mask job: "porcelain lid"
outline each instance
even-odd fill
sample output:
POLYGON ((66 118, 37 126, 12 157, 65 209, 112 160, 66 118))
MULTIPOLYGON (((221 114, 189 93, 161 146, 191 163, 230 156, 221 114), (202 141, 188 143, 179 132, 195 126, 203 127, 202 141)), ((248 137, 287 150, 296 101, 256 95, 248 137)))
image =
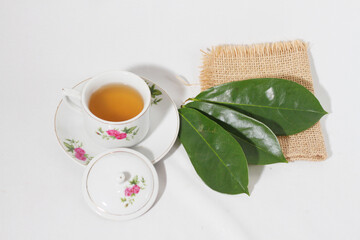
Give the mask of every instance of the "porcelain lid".
POLYGON ((106 218, 117 220, 125 220, 135 218, 145 213, 153 204, 157 196, 159 184, 158 180, 158 176, 155 169, 150 160, 140 153, 131 149, 123 148, 119 148, 109 150, 98 155, 91 161, 87 167, 83 177, 82 188, 85 199, 91 208, 100 215, 106 218))

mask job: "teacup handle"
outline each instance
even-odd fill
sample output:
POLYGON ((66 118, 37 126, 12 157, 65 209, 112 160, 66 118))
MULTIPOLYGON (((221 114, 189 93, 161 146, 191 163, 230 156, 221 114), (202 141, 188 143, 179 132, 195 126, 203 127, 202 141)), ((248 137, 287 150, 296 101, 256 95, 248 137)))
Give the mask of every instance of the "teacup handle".
POLYGON ((62 94, 63 92, 65 102, 72 108, 77 111, 81 112, 82 108, 81 99, 81 92, 77 91, 78 90, 63 88, 62 90, 62 94))

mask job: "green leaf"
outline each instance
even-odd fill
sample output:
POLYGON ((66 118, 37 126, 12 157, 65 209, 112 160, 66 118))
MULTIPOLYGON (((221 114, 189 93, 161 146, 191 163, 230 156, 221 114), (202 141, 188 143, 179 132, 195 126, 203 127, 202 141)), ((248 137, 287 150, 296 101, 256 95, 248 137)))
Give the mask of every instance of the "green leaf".
POLYGON ((137 174, 129 183, 132 185, 137 185, 139 183, 137 174))
POLYGON ((266 125, 250 117, 224 106, 215 104, 197 101, 199 102, 193 102, 189 103, 184 107, 193 108, 199 110, 222 126, 226 130, 231 133, 241 146, 246 156, 246 158, 249 164, 263 165, 281 162, 287 162, 282 152, 280 145, 276 136, 266 125))
POLYGON ((245 193, 249 195, 248 188, 248 171, 246 157, 241 147, 235 139, 225 130, 215 122, 211 120, 197 110, 190 108, 183 108, 179 110, 181 118, 181 126, 179 134, 180 139, 196 171, 201 178, 208 186, 214 190, 222 193, 233 194, 245 193))
POLYGON ((130 130, 129 128, 127 133, 130 134, 137 128, 137 126, 133 126, 135 127, 131 127, 130 130))
POLYGON ((153 92, 155 88, 155 84, 151 84, 153 85, 149 86, 149 88, 152 94, 152 92, 153 92))
POLYGON ((137 135, 137 134, 139 130, 139 127, 133 134, 133 136, 137 135))
POLYGON ((156 104, 158 103, 163 99, 161 98, 155 98, 152 102, 152 104, 158 105, 156 104))
POLYGON ((101 133, 105 133, 104 132, 101 127, 97 130, 101 133))
POLYGON ((152 96, 155 96, 162 95, 162 92, 160 91, 161 90, 155 89, 151 92, 152 96))
POLYGON ((75 148, 71 145, 69 143, 63 142, 66 147, 68 152, 73 152, 75 148))
POLYGON ((288 80, 273 78, 260 78, 241 81, 230 82, 207 89, 196 96, 195 100, 199 100, 209 102, 225 105, 252 117, 262 122, 272 129, 276 135, 289 135, 297 133, 307 129, 314 125, 321 117, 327 113, 313 94, 301 85, 288 80))
POLYGON ((66 142, 63 142, 64 144, 67 148, 71 148, 72 146, 66 142))

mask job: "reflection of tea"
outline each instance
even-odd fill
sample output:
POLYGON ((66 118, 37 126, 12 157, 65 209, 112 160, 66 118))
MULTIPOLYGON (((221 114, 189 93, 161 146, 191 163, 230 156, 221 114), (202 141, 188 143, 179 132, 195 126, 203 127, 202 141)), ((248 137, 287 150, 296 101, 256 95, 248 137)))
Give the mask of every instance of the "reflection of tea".
POLYGON ((91 95, 88 106, 91 112, 96 116, 104 120, 111 121, 115 122, 128 120, 134 117, 139 114, 142 110, 144 106, 143 98, 138 91, 131 87, 127 85, 121 84, 110 84, 103 86, 97 90, 91 95))

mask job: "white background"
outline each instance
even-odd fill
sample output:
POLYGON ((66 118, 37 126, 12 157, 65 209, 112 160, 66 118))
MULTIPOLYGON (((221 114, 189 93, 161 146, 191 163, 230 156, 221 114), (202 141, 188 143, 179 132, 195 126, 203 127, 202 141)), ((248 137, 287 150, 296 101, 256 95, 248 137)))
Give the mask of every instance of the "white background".
POLYGON ((0 0, 0 239, 233 239, 360 239, 360 193, 359 124, 360 10, 358 1, 301 0, 223 1, 193 0, 174 1, 128 0, 64 0, 60 1, 42 0, 0 0), (245 44, 300 39, 309 42, 316 95, 329 114, 321 120, 329 156, 324 162, 299 162, 250 168, 250 197, 243 195, 228 196, 212 191, 197 176, 183 148, 178 142, 165 159, 156 166, 161 182, 158 200, 151 210, 140 218, 126 222, 115 222, 103 219, 91 211, 81 195, 81 179, 84 169, 65 156, 54 135, 53 118, 63 87, 71 87, 83 79, 108 69, 125 69, 146 76, 155 82, 159 81, 179 106, 182 101, 198 92, 197 88, 181 87, 175 77, 178 73, 193 83, 198 82, 202 55, 200 50, 219 44, 245 44))

